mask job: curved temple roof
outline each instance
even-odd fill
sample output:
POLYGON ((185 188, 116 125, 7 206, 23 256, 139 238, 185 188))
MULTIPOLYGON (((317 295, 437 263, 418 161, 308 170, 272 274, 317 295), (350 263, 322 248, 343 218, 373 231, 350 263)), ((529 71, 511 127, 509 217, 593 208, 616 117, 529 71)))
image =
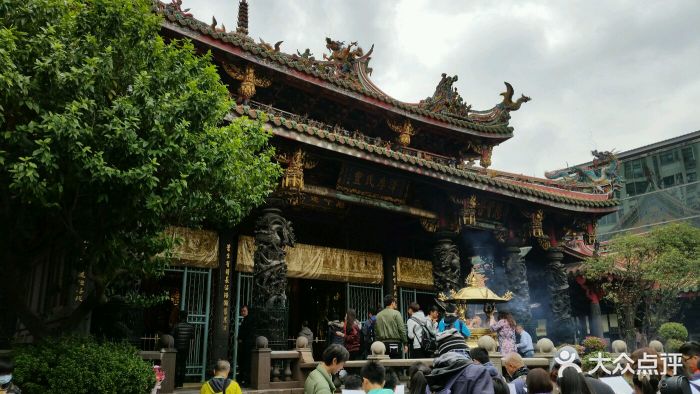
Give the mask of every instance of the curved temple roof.
POLYGON ((494 171, 487 171, 474 168, 453 166, 401 152, 332 130, 318 127, 245 106, 239 105, 235 107, 234 116, 247 116, 254 119, 263 119, 274 134, 284 138, 293 139, 329 150, 358 157, 400 169, 417 173, 460 185, 519 199, 525 199, 547 206, 573 211, 605 214, 617 210, 618 200, 609 199, 608 195, 582 192, 565 189, 553 181, 494 171))
MULTIPOLYGON (((261 40, 257 43, 247 35, 247 13, 239 15, 239 26, 235 33, 218 27, 215 18, 211 24, 197 20, 181 7, 182 0, 174 0, 167 4, 154 0, 153 11, 164 16, 163 28, 249 62, 328 89, 388 110, 400 115, 440 127, 491 140, 496 144, 511 137, 514 129, 508 125, 511 111, 517 110, 531 98, 523 95, 513 102, 514 88, 507 82, 502 102, 485 111, 472 110, 453 86, 458 76, 442 75, 433 95, 417 103, 406 103, 390 97, 371 81, 369 63, 374 47, 365 53, 354 41, 348 45, 326 37, 326 47, 329 53, 323 55, 323 60, 317 60, 308 50, 289 55, 280 51, 281 41, 271 45, 261 40)), ((270 117, 265 118, 268 125, 277 136, 297 140, 331 150, 468 187, 571 211, 604 214, 615 211, 618 203, 608 194, 592 191, 588 183, 579 183, 569 179, 565 182, 531 177, 449 163, 435 155, 399 150, 387 145, 375 144, 366 139, 321 126, 319 122, 303 122, 292 114, 287 118, 270 108, 270 117)), ((267 111, 238 105, 233 115, 257 118, 267 111)))
POLYGON ((370 79, 371 69, 369 63, 374 46, 366 53, 354 42, 348 45, 342 42, 326 38, 326 47, 330 53, 323 55, 324 60, 317 60, 308 49, 304 53, 288 54, 280 51, 281 40, 273 46, 261 40, 257 43, 247 35, 247 26, 234 32, 226 32, 224 28, 217 27, 216 20, 210 24, 195 19, 187 11, 180 8, 182 0, 174 0, 168 4, 154 0, 153 11, 164 16, 164 27, 194 39, 216 45, 222 50, 232 54, 244 53, 261 65, 296 77, 303 76, 325 84, 330 84, 353 96, 361 95, 360 99, 424 122, 499 142, 512 137, 513 129, 509 124, 509 112, 519 109, 521 104, 531 99, 523 95, 513 103, 513 87, 506 82, 506 91, 502 93, 503 101, 486 111, 474 111, 463 100, 453 85, 457 78, 443 74, 433 95, 417 103, 406 103, 391 97, 376 86, 370 79))

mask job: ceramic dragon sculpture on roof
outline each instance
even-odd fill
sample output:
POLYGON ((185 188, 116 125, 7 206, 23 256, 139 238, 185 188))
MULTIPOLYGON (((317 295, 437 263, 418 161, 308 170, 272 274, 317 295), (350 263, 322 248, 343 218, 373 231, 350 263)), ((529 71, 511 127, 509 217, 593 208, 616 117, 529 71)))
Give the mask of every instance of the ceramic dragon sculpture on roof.
POLYGON ((446 73, 442 73, 440 82, 439 82, 433 95, 419 102, 418 106, 422 107, 433 112, 443 113, 449 115, 466 118, 472 106, 466 104, 463 99, 459 94, 456 87, 452 86, 458 79, 457 75, 450 77, 446 73))
MULTIPOLYGON (((347 47, 343 41, 336 41, 326 36, 326 47, 330 52, 330 54, 323 54, 323 59, 336 64, 343 72, 349 72, 351 69, 352 63, 359 58, 365 56, 363 49, 359 47, 356 41, 351 42, 347 47)), ((373 46, 372 48, 368 54, 372 52, 373 46)))
POLYGON ((468 116, 469 120, 481 123, 508 123, 511 111, 516 111, 520 108, 522 104, 531 100, 530 97, 523 95, 515 101, 513 102, 514 90, 511 84, 507 82, 503 82, 506 86, 506 91, 499 94, 504 97, 502 101, 491 109, 486 111, 471 111, 468 116))
POLYGON ((565 169, 546 172, 545 175, 547 179, 558 179, 577 188, 588 189, 595 193, 607 194, 611 196, 613 192, 621 187, 622 178, 618 175, 619 167, 619 160, 613 152, 607 151, 600 152, 595 150, 590 153, 595 157, 592 163, 589 167, 570 167, 565 169))

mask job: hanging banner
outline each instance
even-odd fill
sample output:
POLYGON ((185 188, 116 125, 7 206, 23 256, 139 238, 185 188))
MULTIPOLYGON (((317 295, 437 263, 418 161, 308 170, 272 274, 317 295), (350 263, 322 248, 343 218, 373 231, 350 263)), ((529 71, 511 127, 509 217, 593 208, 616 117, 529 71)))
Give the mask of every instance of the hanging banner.
POLYGON ((396 268, 397 282, 398 286, 410 288, 433 289, 434 285, 433 278, 432 265, 431 261, 402 257, 398 257, 396 268))
POLYGON ((182 242, 180 244, 176 244, 173 250, 171 265, 206 268, 218 268, 219 246, 218 234, 216 232, 182 227, 168 227, 165 231, 166 235, 174 239, 179 237, 182 242))
MULTIPOLYGON (((383 279, 382 261, 381 254, 356 251, 297 243, 293 248, 287 248, 286 262, 287 262, 288 277, 293 278, 313 279, 345 282, 381 284, 383 279)), ((253 237, 241 236, 239 240, 236 267, 236 271, 253 272, 255 246, 253 237)))

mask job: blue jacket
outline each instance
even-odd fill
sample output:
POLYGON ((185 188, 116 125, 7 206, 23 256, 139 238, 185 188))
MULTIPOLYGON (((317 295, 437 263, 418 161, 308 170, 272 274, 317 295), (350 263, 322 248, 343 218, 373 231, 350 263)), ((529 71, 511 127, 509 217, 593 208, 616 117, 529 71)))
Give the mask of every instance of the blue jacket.
POLYGON ((523 330, 521 334, 520 335, 520 341, 517 345, 518 352, 522 354, 527 352, 530 351, 534 351, 534 349, 532 339, 530 335, 527 331, 523 330))
POLYGON ((455 328, 459 332, 466 338, 470 337, 471 334, 469 329, 466 324, 462 320, 457 317, 453 315, 447 315, 438 323, 438 333, 442 333, 449 328, 455 328))

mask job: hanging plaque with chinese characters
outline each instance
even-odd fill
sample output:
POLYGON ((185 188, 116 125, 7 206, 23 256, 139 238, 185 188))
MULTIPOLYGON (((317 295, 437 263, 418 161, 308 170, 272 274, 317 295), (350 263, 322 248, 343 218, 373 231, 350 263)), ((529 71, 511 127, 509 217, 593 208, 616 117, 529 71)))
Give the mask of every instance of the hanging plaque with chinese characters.
POLYGON ((370 170, 360 167, 344 164, 341 169, 337 183, 337 190, 358 195, 380 199, 400 204, 405 203, 409 183, 407 180, 397 176, 374 170, 370 170))

